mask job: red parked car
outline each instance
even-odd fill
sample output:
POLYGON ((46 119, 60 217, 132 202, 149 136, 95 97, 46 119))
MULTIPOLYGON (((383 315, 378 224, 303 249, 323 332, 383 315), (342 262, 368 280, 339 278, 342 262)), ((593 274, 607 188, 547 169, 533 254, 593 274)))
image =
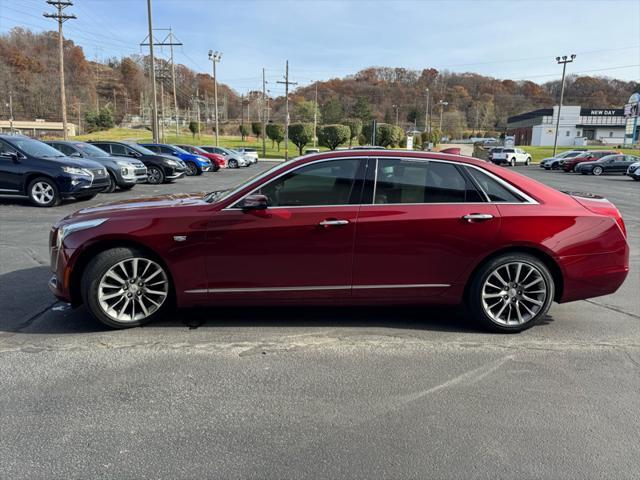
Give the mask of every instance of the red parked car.
POLYGON ((208 159, 218 167, 214 171, 218 170, 226 167, 226 162, 225 158, 221 155, 213 153, 208 152, 196 146, 188 145, 175 145, 193 154, 202 156, 208 159))
POLYGON ((202 305, 330 304, 465 304, 477 321, 496 331, 521 331, 544 317, 552 302, 566 302, 614 293, 628 276, 629 253, 624 223, 616 207, 603 198, 582 194, 562 193, 515 172, 473 158, 434 153, 384 150, 352 150, 309 155, 283 163, 234 189, 195 195, 175 195, 132 200, 86 208, 66 217, 53 227, 50 237, 53 277, 49 285, 58 298, 76 305, 84 303, 96 318, 115 328, 138 326, 162 314, 172 303, 181 308, 202 305))
POLYGON ((585 162, 591 162, 596 161, 606 156, 611 155, 619 154, 622 152, 610 150, 589 150, 591 151, 586 151, 574 157, 568 158, 561 162, 562 169, 566 172, 574 172, 577 164, 585 162))

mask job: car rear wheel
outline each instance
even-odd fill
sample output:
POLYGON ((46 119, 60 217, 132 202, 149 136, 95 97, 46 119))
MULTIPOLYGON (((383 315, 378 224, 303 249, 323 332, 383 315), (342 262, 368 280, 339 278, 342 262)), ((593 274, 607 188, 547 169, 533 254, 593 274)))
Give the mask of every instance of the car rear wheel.
POLYGON ((601 175, 603 172, 603 168, 599 166, 595 166, 593 169, 593 174, 597 176, 601 175))
POLYGON ((160 184, 164 182, 165 178, 163 171, 159 167, 155 166, 149 166, 147 172, 147 179, 148 183, 153 184, 160 184))
POLYGON ((511 158, 510 162, 510 166, 515 167, 516 163, 516 161, 515 157, 513 158, 511 158))
POLYGON ((231 168, 239 168, 239 165, 237 161, 238 160, 232 159, 228 161, 228 167, 231 168))
POLYGON ((87 266, 82 276, 82 297, 86 306, 96 319, 113 328, 125 328, 142 325, 162 315, 167 308, 171 292, 169 276, 161 264, 144 252, 135 248, 121 248, 103 251, 93 258, 87 266))
POLYGON ((527 157, 525 161, 525 165, 528 165, 526 166, 530 165, 531 161, 531 157, 527 157))
POLYGON ((519 332, 536 324, 547 312, 553 300, 555 288, 553 278, 547 266, 540 259, 525 253, 511 253, 494 258, 482 266, 473 279, 469 290, 468 305, 470 312, 484 327, 496 332, 519 332))
POLYGON ((195 176, 199 174, 199 171, 196 165, 192 162, 185 162, 187 170, 186 173, 187 176, 195 176))
POLYGON ((41 207, 50 207, 58 205, 60 202, 60 197, 57 185, 53 180, 45 177, 39 177, 30 182, 28 189, 28 195, 31 202, 35 205, 41 207))

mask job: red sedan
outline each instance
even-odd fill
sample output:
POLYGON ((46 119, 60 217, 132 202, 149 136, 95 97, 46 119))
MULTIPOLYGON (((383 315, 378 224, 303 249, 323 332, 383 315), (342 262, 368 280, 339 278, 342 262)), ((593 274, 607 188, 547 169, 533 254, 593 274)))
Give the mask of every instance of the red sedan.
POLYGON ((172 303, 180 307, 232 304, 361 305, 396 304, 465 304, 476 320, 495 331, 519 331, 536 323, 545 315, 553 301, 566 302, 614 293, 628 274, 629 252, 624 224, 618 209, 604 198, 574 193, 562 193, 515 172, 473 158, 425 152, 358 150, 307 155, 277 166, 235 189, 196 195, 176 195, 126 201, 83 209, 54 225, 50 238, 53 277, 49 285, 56 296, 75 305, 84 303, 96 318, 115 328, 138 326, 164 313, 172 303))
POLYGON ((610 150, 592 150, 590 151, 586 151, 574 157, 566 159, 561 163, 562 169, 566 172, 574 172, 577 165, 581 163, 590 162, 596 161, 606 156, 618 154, 622 152, 610 150))

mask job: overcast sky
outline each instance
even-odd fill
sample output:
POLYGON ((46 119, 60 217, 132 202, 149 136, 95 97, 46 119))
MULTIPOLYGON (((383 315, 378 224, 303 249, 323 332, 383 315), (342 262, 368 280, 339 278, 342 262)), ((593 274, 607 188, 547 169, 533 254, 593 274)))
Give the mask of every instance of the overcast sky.
MULTIPOLYGON (((309 0, 286 1, 200 0, 153 0, 154 28, 172 28, 176 36, 184 45, 175 49, 176 60, 198 71, 210 71, 211 64, 207 59, 208 49, 223 51, 223 57, 218 69, 219 79, 241 93, 261 87, 261 68, 265 67, 272 94, 278 95, 283 87, 273 83, 283 75, 285 60, 289 59, 291 80, 303 84, 353 73, 370 66, 402 67, 416 69, 431 67, 456 71, 471 71, 500 78, 529 79, 540 83, 558 78, 562 69, 554 61, 557 55, 577 53, 576 60, 567 71, 640 81, 640 0, 570 1, 427 1, 331 1, 309 0)), ((74 6, 66 10, 79 18, 65 23, 66 36, 82 46, 89 59, 126 55, 143 51, 139 45, 147 34, 146 0, 74 0, 74 6)), ((37 30, 54 29, 54 22, 42 17, 42 12, 54 10, 43 0, 0 0, 0 31, 4 32, 18 25, 37 30)), ((168 47, 157 51, 158 56, 168 57, 168 47)), ((155 34, 161 39, 169 32, 159 31, 155 34)))

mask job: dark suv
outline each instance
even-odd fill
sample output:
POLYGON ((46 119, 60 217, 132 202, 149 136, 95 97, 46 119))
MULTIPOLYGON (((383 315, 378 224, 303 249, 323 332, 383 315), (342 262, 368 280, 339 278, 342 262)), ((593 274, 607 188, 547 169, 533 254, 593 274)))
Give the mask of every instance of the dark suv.
POLYGON ((0 135, 0 195, 10 195, 27 196, 35 206, 50 207, 59 204, 61 200, 72 197, 78 200, 89 200, 109 186, 109 176, 105 167, 98 163, 90 160, 70 158, 45 143, 24 136, 10 135, 0 135))
POLYGON ((138 183, 143 183, 147 181, 147 169, 141 161, 130 157, 119 157, 110 155, 103 150, 95 146, 88 143, 76 141, 66 141, 57 140, 44 142, 68 156, 83 158, 96 161, 106 167, 110 177, 110 185, 105 189, 105 193, 112 193, 118 188, 122 190, 129 190, 138 183))
POLYGON ((169 182, 184 177, 187 169, 184 163, 179 159, 157 154, 142 146, 133 142, 103 141, 91 141, 90 143, 113 155, 120 156, 124 156, 138 159, 144 163, 147 168, 147 181, 151 184, 159 184, 169 182))

